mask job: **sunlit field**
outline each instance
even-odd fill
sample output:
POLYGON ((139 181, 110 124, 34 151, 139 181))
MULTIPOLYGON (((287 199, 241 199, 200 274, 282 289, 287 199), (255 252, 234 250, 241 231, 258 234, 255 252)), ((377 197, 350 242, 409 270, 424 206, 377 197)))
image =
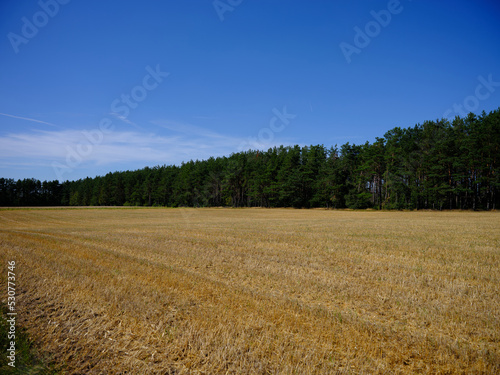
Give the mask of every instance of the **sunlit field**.
MULTIPOLYGON (((397 212, 267 209, 25 209, 0 211, 0 259, 3 265, 0 280, 6 286, 8 261, 16 260, 18 325, 25 327, 40 351, 47 353, 70 374, 284 374, 500 373, 500 214, 496 212, 397 212)), ((2 300, 5 305, 8 292, 2 287, 2 300)))

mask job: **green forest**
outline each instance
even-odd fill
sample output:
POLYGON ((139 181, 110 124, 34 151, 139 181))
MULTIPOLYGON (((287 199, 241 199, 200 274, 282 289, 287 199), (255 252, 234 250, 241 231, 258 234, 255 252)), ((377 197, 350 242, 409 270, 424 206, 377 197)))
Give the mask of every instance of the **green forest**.
POLYGON ((395 127, 373 143, 327 147, 323 145, 274 147, 267 150, 250 150, 220 157, 184 162, 180 166, 166 165, 132 171, 115 172, 102 176, 65 182, 30 179, 17 180, 0 178, 0 206, 148 206, 193 207, 225 206, 240 207, 350 208, 355 209, 455 209, 486 210, 497 209, 500 204, 500 108, 487 114, 483 112, 480 116, 471 113, 465 118, 457 117, 451 122, 447 120, 428 121, 408 128, 395 127))

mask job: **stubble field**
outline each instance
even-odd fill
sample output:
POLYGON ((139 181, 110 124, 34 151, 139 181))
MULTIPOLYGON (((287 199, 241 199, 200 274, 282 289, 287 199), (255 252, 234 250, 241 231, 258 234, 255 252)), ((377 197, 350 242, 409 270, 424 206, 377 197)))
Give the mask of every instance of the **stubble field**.
MULTIPOLYGON (((50 354, 70 374, 287 374, 500 373, 500 214, 495 212, 378 212, 275 209, 40 209, 0 210, 0 238, 1 284, 6 285, 8 261, 16 260, 18 324, 26 328, 40 350, 50 354)), ((2 287, 2 303, 7 299, 6 287, 2 287)))

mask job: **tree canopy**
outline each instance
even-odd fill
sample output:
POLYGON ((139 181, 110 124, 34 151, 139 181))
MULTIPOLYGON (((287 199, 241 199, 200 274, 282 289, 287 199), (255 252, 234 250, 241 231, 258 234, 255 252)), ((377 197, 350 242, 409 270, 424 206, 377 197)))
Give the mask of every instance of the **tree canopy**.
POLYGON ((374 142, 357 145, 346 144, 327 148, 323 145, 275 147, 266 150, 250 150, 221 157, 185 162, 179 166, 166 165, 132 171, 116 172, 97 177, 64 182, 29 179, 17 180, 0 178, 0 206, 143 206, 196 207, 219 206, 248 207, 288 207, 305 208, 320 207, 343 208, 413 209, 497 209, 500 203, 500 180, 498 167, 500 159, 500 108, 487 114, 483 112, 480 116, 470 114, 464 118, 457 117, 451 122, 445 120, 429 121, 404 129, 396 127, 374 142))

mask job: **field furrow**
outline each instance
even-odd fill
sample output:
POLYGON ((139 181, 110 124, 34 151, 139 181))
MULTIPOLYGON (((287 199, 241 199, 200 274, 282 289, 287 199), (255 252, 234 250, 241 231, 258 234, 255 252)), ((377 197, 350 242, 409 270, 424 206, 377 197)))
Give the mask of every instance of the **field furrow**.
MULTIPOLYGON (((122 209, 37 209, 0 211, 0 258, 3 264, 15 259, 17 266, 19 323, 26 328, 39 347, 70 373, 100 374, 269 373, 323 374, 328 373, 500 373, 500 215, 495 212, 365 212, 275 209, 122 209)), ((8 274, 4 267, 2 282, 8 274)))

